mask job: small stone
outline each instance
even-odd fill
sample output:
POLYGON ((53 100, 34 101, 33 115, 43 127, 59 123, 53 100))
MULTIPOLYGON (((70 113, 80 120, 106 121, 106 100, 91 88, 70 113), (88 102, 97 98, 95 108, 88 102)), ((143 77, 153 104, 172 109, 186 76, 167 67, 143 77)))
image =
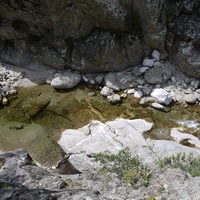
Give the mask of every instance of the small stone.
POLYGON ((127 94, 123 93, 125 94, 121 94, 120 97, 124 99, 126 99, 127 98, 127 94))
POLYGON ((137 83, 141 85, 145 84, 145 83, 144 79, 138 78, 136 81, 137 83))
POLYGON ((116 104, 121 102, 121 98, 120 95, 116 94, 114 94, 110 96, 107 96, 108 101, 112 104, 116 104))
POLYGON ((95 85, 95 80, 92 79, 88 82, 92 85, 95 85))
POLYGON ((157 61, 161 60, 160 59, 160 52, 156 50, 155 49, 152 53, 153 60, 154 59, 157 61))
POLYGON ((142 66, 139 70, 141 74, 142 74, 148 70, 150 68, 145 66, 143 68, 142 66))
POLYGON ((129 94, 134 94, 135 93, 135 89, 128 89, 127 92, 129 94))
POLYGON ((7 98, 5 97, 3 97, 2 101, 2 105, 7 105, 9 102, 7 98))
POLYGON ((143 61, 143 65, 146 66, 152 67, 154 64, 154 60, 152 59, 145 58, 143 61))
POLYGON ((161 63, 157 61, 158 62, 154 62, 154 67, 161 67, 163 65, 161 63))
POLYGON ((188 103, 192 103, 192 104, 196 103, 197 99, 195 95, 196 94, 188 94, 184 96, 184 101, 188 103))
POLYGON ((109 96, 114 94, 114 91, 111 89, 105 86, 101 89, 101 90, 100 94, 105 97, 109 96))
POLYGON ((99 76, 95 77, 95 81, 99 84, 103 82, 104 76, 102 75, 97 75, 99 76))
POLYGON ((156 102, 152 103, 151 105, 153 108, 162 109, 164 108, 164 106, 156 102))
POLYGON ((143 95, 141 91, 135 91, 134 96, 136 98, 142 98, 143 95))

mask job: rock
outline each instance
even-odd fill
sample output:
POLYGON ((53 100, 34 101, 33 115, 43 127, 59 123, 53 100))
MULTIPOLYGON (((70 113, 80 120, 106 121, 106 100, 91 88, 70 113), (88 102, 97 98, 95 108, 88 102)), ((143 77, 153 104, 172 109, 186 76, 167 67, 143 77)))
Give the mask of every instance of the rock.
POLYGON ((152 103, 151 105, 153 108, 162 109, 164 108, 164 106, 156 102, 152 103))
POLYGON ((110 88, 106 86, 104 86, 101 90, 100 94, 105 97, 113 95, 114 93, 113 89, 110 88))
POLYGON ((152 67, 154 64, 154 63, 153 59, 151 59, 145 58, 143 61, 143 65, 148 67, 152 67))
POLYGON ((71 60, 67 63, 72 69, 77 70, 81 72, 88 73, 92 72, 93 73, 116 71, 122 71, 131 66, 138 65, 142 60, 142 47, 141 43, 139 39, 133 35, 123 34, 124 35, 113 34, 106 32, 94 32, 88 36, 87 40, 77 42, 74 44, 71 56, 71 60))
POLYGON ((195 95, 196 94, 191 93, 193 94, 188 94, 184 96, 184 101, 188 103, 192 103, 192 104, 196 103, 197 99, 195 95))
POLYGON ((99 75, 95 77, 95 81, 99 84, 101 84, 103 82, 104 76, 105 75, 100 74, 102 75, 99 75))
POLYGON ((144 79, 147 83, 152 84, 158 84, 163 82, 163 77, 162 68, 158 67, 155 67, 150 69, 145 73, 144 78, 144 79))
POLYGON ((172 128, 171 130, 171 134, 170 134, 176 142, 180 143, 184 143, 183 144, 187 142, 192 145, 193 145, 198 148, 200 148, 200 140, 196 137, 191 134, 185 133, 184 133, 182 128, 172 128))
POLYGON ((41 166, 37 166, 34 161, 28 153, 24 150, 16 150, 16 151, 4 153, 0 155, 0 168, 1 166, 0 174, 0 191, 1 195, 0 199, 5 200, 9 198, 12 199, 19 199, 19 195, 23 199, 68 199, 69 197, 75 199, 85 198, 88 199, 95 199, 99 200, 104 199, 98 195, 97 191, 95 195, 95 191, 86 189, 69 189, 65 186, 69 186, 67 184, 60 176, 52 174, 51 172, 41 166))
POLYGON ((154 98, 152 97, 145 97, 141 98, 141 99, 139 103, 141 105, 149 105, 149 102, 153 102, 154 100, 154 98))
POLYGON ((127 92, 129 94, 134 94, 135 93, 135 89, 128 89, 127 92))
POLYGON ((171 94, 166 91, 166 90, 160 88, 158 89, 154 89, 152 93, 151 94, 152 97, 156 99, 159 103, 168 105, 169 104, 172 102, 172 98, 171 94))
POLYGON ((154 67, 161 67, 162 65, 159 61, 155 61, 157 62, 154 62, 154 67))
POLYGON ((112 104, 116 104, 121 102, 121 98, 119 94, 114 94, 110 96, 107 96, 108 101, 112 104))
POLYGON ((139 69, 141 74, 142 74, 148 70, 150 68, 145 66, 143 67, 142 67, 139 69))
POLYGON ((2 105, 6 105, 10 102, 9 101, 6 97, 2 97, 4 98, 1 100, 2 105))
POLYGON ((189 16, 187 15, 182 15, 178 16, 168 24, 170 29, 168 33, 167 41, 167 45, 170 57, 169 56, 170 59, 173 63, 178 65, 183 72, 192 77, 200 78, 198 71, 199 70, 200 58, 199 48, 198 50, 197 46, 199 45, 198 34, 200 30, 199 26, 200 22, 197 19, 195 14, 190 14, 189 16), (169 46, 172 44, 173 42, 173 46, 169 46), (187 28, 190 27, 189 29, 187 28))
POLYGON ((78 84, 81 80, 81 76, 80 75, 68 72, 64 72, 61 76, 58 77, 53 79, 51 83, 51 86, 55 88, 56 89, 68 89, 72 88, 78 84))
POLYGON ((160 52, 156 50, 155 49, 152 53, 152 57, 155 61, 159 61, 160 59, 160 52))
POLYGON ((163 104, 156 103, 158 102, 155 102, 151 103, 151 105, 153 108, 167 112, 171 111, 170 110, 170 108, 162 105, 163 104))
POLYGON ((109 88, 113 89, 115 91, 120 91, 120 87, 117 81, 117 77, 115 73, 109 73, 107 74, 106 74, 104 79, 105 81, 106 86, 109 88))
POLYGON ((142 98, 143 95, 141 91, 137 90, 139 91, 135 91, 134 96, 136 98, 142 98))

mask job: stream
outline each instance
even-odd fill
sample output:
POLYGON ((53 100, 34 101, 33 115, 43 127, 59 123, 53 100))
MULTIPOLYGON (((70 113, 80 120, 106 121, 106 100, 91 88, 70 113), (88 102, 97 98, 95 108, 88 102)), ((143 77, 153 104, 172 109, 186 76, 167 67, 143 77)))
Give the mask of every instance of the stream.
POLYGON ((154 123, 153 129, 143 135, 153 139, 160 139, 171 140, 170 131, 171 127, 182 127, 188 132, 199 138, 200 138, 199 126, 200 118, 200 105, 171 105, 168 112, 161 111, 148 106, 144 107, 140 106, 137 99, 130 95, 120 104, 112 105, 103 97, 99 94, 100 90, 91 89, 84 85, 82 85, 70 90, 61 91, 57 91, 48 85, 39 86, 30 88, 21 88, 18 90, 18 94, 9 98, 10 104, 0 109, 0 151, 9 151, 21 148, 26 149, 36 161, 47 167, 54 165, 63 158, 64 153, 57 143, 62 132, 66 129, 77 129, 87 124, 93 120, 99 120, 103 122, 120 118, 133 119, 140 118, 154 123))

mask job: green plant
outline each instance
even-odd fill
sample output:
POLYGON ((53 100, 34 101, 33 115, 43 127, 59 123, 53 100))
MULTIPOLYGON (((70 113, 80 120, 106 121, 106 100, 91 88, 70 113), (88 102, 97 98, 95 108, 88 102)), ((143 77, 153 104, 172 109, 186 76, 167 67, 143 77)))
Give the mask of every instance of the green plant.
POLYGON ((142 163, 142 160, 138 157, 140 156, 132 156, 130 150, 126 148, 120 151, 115 155, 108 152, 106 153, 102 153, 96 154, 94 155, 95 161, 99 161, 102 166, 101 170, 105 173, 106 172, 110 172, 115 173, 117 174, 119 178, 128 183, 134 188, 136 184, 143 185, 147 187, 149 184, 150 179, 152 176, 152 172, 148 165, 142 163))
POLYGON ((191 175, 195 177, 200 175, 200 158, 195 158, 191 152, 189 155, 187 155, 184 153, 178 153, 177 155, 173 155, 168 157, 164 157, 164 158, 157 161, 158 166, 162 169, 167 167, 176 168, 182 169, 184 171, 191 174, 191 175))

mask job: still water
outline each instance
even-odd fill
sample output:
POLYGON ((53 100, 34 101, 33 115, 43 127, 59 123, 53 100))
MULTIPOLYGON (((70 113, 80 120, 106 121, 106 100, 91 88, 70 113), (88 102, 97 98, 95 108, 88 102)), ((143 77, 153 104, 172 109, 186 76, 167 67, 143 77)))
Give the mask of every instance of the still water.
POLYGON ((90 89, 85 86, 80 86, 72 90, 58 91, 54 90, 51 86, 46 85, 29 88, 19 89, 18 94, 9 98, 10 102, 8 106, 1 107, 0 112, 0 151, 8 151, 23 148, 27 150, 35 160, 46 166, 51 166, 61 159, 64 153, 57 143, 63 130, 68 129, 81 127, 93 120, 99 120, 103 122, 121 117, 128 119, 132 119, 141 118, 154 123, 153 129, 143 135, 155 139, 160 139, 171 140, 170 133, 170 129, 173 127, 182 127, 190 133, 200 138, 199 126, 200 118, 200 106, 198 105, 183 106, 177 105, 172 105, 168 112, 157 110, 149 106, 143 107, 138 104, 138 100, 131 96, 126 99, 123 99, 122 103, 117 105, 110 105, 106 99, 99 94, 100 90, 90 89))

